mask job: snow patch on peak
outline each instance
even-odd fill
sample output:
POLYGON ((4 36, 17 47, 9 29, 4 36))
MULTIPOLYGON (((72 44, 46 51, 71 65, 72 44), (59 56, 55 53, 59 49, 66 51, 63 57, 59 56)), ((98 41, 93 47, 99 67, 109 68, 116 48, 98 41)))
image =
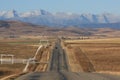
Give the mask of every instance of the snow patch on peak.
POLYGON ((11 10, 9 11, 3 12, 3 16, 6 18, 11 18, 18 17, 18 15, 17 11, 13 10, 11 10))
POLYGON ((43 15, 51 15, 51 13, 49 13, 49 12, 44 10, 40 10, 42 16, 43 15))
POLYGON ((52 14, 44 10, 35 10, 33 11, 25 12, 20 14, 20 17, 32 17, 44 15, 48 15, 52 14))

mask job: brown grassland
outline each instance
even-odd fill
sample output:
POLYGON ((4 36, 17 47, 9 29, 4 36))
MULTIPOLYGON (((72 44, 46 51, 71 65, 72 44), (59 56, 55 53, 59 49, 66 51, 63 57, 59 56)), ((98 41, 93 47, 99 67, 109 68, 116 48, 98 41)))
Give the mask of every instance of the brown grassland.
POLYGON ((64 43, 64 48, 65 48, 69 59, 69 63, 72 71, 77 72, 94 72, 111 73, 120 73, 120 38, 109 38, 107 39, 95 39, 79 40, 65 40, 64 43))
MULTIPOLYGON (((9 38, 7 39, 0 39, 0 54, 10 54, 14 55, 14 58, 17 59, 26 59, 33 58, 40 44, 39 45, 40 39, 41 38, 15 38, 11 39, 9 38)), ((42 47, 38 53, 37 57, 36 55, 36 60, 39 62, 45 62, 47 63, 40 64, 38 63, 36 64, 32 63, 34 64, 31 63, 28 67, 28 72, 37 71, 42 72, 47 70, 47 66, 48 66, 47 62, 49 62, 52 48, 53 48, 53 45, 50 45, 46 47, 42 47)), ((13 64, 0 64, 0 78, 18 73, 22 73, 23 69, 25 68, 26 64, 21 63, 17 64, 19 63, 15 63, 13 64)), ((49 44, 54 44, 54 39, 48 39, 46 40, 49 40, 49 44)), ((43 43, 41 44, 47 44, 45 43, 41 42, 43 43)), ((45 39, 47 38, 43 39, 45 40, 45 39)))
MULTIPOLYGON (((11 39, 13 40, 9 39, 5 39, 3 40, 4 39, 0 40, 0 54, 13 54, 15 59, 21 58, 22 59, 27 59, 34 56, 36 49, 37 51, 38 46, 31 46, 34 45, 38 44, 39 40, 29 39, 30 40, 22 39, 11 39)), ((25 64, 0 64, 0 78, 7 75, 18 73, 22 72, 25 66, 25 64)))

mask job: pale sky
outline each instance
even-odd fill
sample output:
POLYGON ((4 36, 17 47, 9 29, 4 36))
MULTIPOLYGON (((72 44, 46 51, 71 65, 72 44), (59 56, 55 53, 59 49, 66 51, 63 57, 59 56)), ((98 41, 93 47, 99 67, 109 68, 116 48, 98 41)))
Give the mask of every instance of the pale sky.
POLYGON ((18 11, 18 12, 22 12, 36 10, 42 9, 50 12, 64 12, 79 13, 106 13, 104 12, 109 13, 116 13, 114 14, 118 13, 117 14, 119 13, 120 15, 120 0, 0 0, 0 11, 8 10, 12 10, 14 9, 18 11))

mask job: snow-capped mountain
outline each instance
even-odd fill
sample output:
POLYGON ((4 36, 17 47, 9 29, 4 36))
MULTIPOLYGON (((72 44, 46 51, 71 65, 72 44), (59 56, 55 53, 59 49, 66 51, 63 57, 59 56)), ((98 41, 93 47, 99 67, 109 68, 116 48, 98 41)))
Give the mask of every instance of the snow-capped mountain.
POLYGON ((20 17, 32 17, 44 15, 48 15, 52 14, 48 12, 43 10, 36 10, 32 11, 26 12, 19 14, 20 17))
POLYGON ((111 23, 109 24, 114 23, 120 23, 120 15, 116 15, 108 13, 100 14, 82 14, 66 13, 62 12, 52 13, 49 12, 44 10, 37 10, 31 11, 20 13, 16 12, 18 11, 12 10, 10 11, 0 11, 0 20, 20 20, 24 22, 27 22, 40 25, 56 26, 78 26, 92 24, 106 24, 111 23))
POLYGON ((18 15, 17 11, 13 10, 9 11, 0 11, 0 17, 5 18, 5 19, 18 17, 18 15))

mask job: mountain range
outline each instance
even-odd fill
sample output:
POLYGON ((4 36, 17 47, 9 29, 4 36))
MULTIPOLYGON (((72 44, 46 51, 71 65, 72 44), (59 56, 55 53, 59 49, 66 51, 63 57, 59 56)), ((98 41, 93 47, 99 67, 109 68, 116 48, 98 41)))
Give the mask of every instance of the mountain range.
POLYGON ((39 25, 43 25, 56 27, 60 26, 58 27, 64 27, 73 26, 78 27, 97 28, 105 27, 114 28, 120 29, 120 15, 110 14, 111 13, 97 14, 89 14, 91 13, 85 14, 81 14, 69 13, 61 12, 53 13, 43 10, 37 10, 25 12, 20 13, 15 10, 10 10, 12 11, 0 11, 0 20, 16 20, 24 22, 26 22, 39 25))
POLYGON ((48 36, 85 36, 96 37, 94 38, 99 37, 120 37, 120 31, 119 29, 103 28, 87 28, 71 27, 51 27, 38 25, 34 25, 30 23, 27 23, 19 21, 0 21, 0 38, 11 38, 26 37, 34 37, 45 36, 43 35, 48 36))

